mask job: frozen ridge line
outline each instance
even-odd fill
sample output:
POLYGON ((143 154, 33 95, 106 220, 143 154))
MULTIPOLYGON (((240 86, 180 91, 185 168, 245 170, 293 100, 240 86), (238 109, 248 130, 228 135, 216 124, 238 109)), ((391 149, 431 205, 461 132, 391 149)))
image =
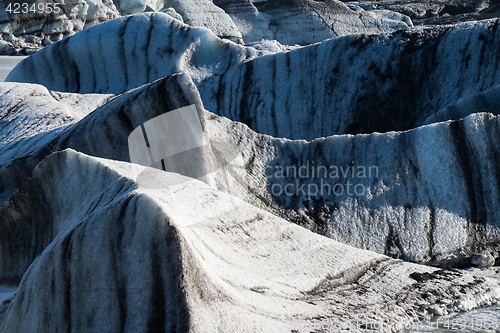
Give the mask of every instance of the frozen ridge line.
POLYGON ((413 26, 411 20, 403 14, 381 10, 365 11, 358 6, 354 11, 340 1, 331 0, 321 3, 312 0, 290 1, 275 1, 273 6, 268 4, 261 8, 257 8, 249 1, 218 1, 214 2, 207 0, 170 0, 166 1, 150 0, 87 0, 75 2, 46 2, 42 3, 24 2, 29 6, 21 8, 21 2, 2 0, 0 4, 0 54, 8 55, 15 54, 31 54, 44 47, 68 37, 82 30, 100 23, 123 16, 145 12, 163 12, 190 26, 208 28, 219 37, 241 44, 269 40, 275 40, 283 44, 292 45, 299 44, 303 45, 318 42, 328 38, 355 33, 376 33, 407 29, 413 26))
POLYGON ((206 109, 236 121, 243 122, 259 133, 288 138, 311 140, 336 134, 352 134, 408 130, 433 121, 459 119, 476 112, 489 112, 498 115, 498 86, 500 82, 500 39, 498 20, 466 23, 451 27, 417 29, 390 34, 344 36, 287 52, 279 52, 279 45, 269 45, 268 49, 258 50, 222 40, 206 29, 190 28, 164 14, 143 14, 115 20, 85 30, 62 42, 51 45, 21 62, 8 76, 6 80, 42 84, 51 90, 86 93, 121 93, 177 72, 187 72, 196 84, 206 109), (462 111, 451 111, 456 103, 467 98, 474 100, 462 111))
POLYGON ((2 209, 0 216, 0 278, 20 281, 17 294, 0 319, 0 329, 4 332, 56 331, 70 329, 74 332, 101 332, 105 331, 138 332, 157 330, 180 332, 305 332, 322 329, 338 332, 361 332, 372 323, 383 323, 386 332, 402 327, 417 316, 428 312, 441 313, 470 309, 476 306, 490 304, 500 297, 500 286, 457 270, 443 270, 394 260, 376 253, 353 248, 313 233, 200 182, 176 174, 156 171, 153 176, 157 184, 157 189, 141 189, 134 181, 145 167, 133 164, 91 157, 68 149, 49 156, 37 166, 32 176, 2 209))
MULTIPOLYGON (((431 110, 423 108, 417 119, 399 132, 327 136, 309 141, 282 139, 258 133, 267 122, 254 122, 255 115, 230 119, 203 111, 224 95, 219 82, 248 83, 265 86, 277 75, 271 71, 258 73, 259 79, 247 68, 262 60, 271 70, 277 55, 221 40, 206 29, 190 28, 163 14, 143 14, 103 24, 46 48, 19 67, 12 75, 26 75, 52 54, 65 55, 62 66, 47 77, 47 87, 58 90, 116 93, 120 96, 55 92, 37 84, 9 83, 0 84, 0 178, 2 207, 0 214, 0 280, 19 286, 17 295, 0 306, 0 331, 29 332, 45 326, 48 331, 71 330, 86 332, 167 330, 200 332, 241 331, 283 332, 321 330, 362 331, 384 321, 384 331, 395 330, 420 316, 466 310, 495 303, 500 295, 496 284, 457 270, 441 270, 391 259, 383 254, 415 261, 458 259, 467 262, 475 254, 490 252, 498 258, 498 114, 497 57, 483 57, 496 47, 498 21, 382 36, 348 36, 288 53, 303 59, 313 59, 318 48, 344 45, 363 68, 367 48, 402 43, 402 59, 416 62, 421 55, 435 54, 437 69, 443 59, 458 59, 463 74, 479 68, 485 75, 455 75, 443 91, 432 92, 431 110), (152 170, 147 174, 152 188, 144 188, 138 180, 146 169, 131 163, 127 143, 130 132, 150 119, 192 104, 202 118, 210 147, 223 167, 215 167, 213 187, 179 175, 152 170), (149 46, 126 44, 122 36, 107 41, 114 52, 102 52, 104 63, 96 66, 92 54, 71 50, 71 43, 111 31, 138 27, 147 19, 152 33, 138 30, 129 36, 168 36, 167 41, 156 41, 149 46), (339 168, 340 176, 310 176, 284 176, 282 170, 312 165, 339 168), (337 183, 354 182, 363 190, 361 194, 312 194, 310 190, 326 181, 331 190, 337 183), (465 57, 452 54, 446 46, 458 41, 464 44, 465 57), (288 222, 292 221, 334 239, 327 239, 288 222), (125 54, 132 57, 125 62, 113 61, 125 54), (364 167, 369 176, 358 176, 359 167, 364 167), (337 240, 381 254, 340 244, 337 240), (295 187, 309 191, 285 192, 295 187), (245 120, 251 128, 235 120, 245 120)), ((252 89, 251 98, 273 103, 278 99, 261 89, 252 89)), ((289 132, 291 138, 313 135, 307 128, 289 132)), ((286 127, 298 118, 280 117, 286 127)), ((382 52, 380 58, 395 61, 382 52)))
MULTIPOLYGON (((215 186, 220 190, 242 198, 249 203, 316 232, 351 245, 411 261, 424 262, 458 258, 461 265, 471 264, 471 257, 486 250, 498 258, 499 213, 496 203, 500 200, 497 188, 499 174, 497 166, 499 117, 489 113, 475 113, 463 119, 443 122, 420 127, 409 131, 380 134, 331 136, 310 141, 280 139, 257 133, 243 124, 206 112, 204 116, 206 132, 211 148, 218 155, 213 159, 222 165, 230 165, 229 169, 215 168, 215 186)), ((193 83, 186 74, 176 74, 123 94, 106 103, 102 99, 93 105, 105 103, 82 119, 61 123, 67 116, 55 116, 53 110, 64 110, 64 101, 57 102, 42 86, 13 83, 0 84, 0 91, 4 91, 0 101, 10 106, 0 124, 5 135, 1 142, 0 178, 3 187, 2 196, 3 203, 24 183, 38 163, 50 153, 70 147, 89 155, 129 162, 128 135, 136 128, 148 120, 186 105, 196 105, 202 114, 204 107, 193 83), (41 94, 36 100, 25 97, 41 94), (34 118, 33 108, 39 111, 34 118), (50 107, 40 108, 44 103, 50 107)), ((93 96, 81 95, 80 105, 92 102, 93 96)))

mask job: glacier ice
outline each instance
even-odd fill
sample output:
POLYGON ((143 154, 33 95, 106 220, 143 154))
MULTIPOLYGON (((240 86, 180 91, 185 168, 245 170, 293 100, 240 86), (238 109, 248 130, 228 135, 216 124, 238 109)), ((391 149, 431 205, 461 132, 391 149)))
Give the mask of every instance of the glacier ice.
POLYGON ((222 40, 206 29, 188 28, 165 14, 142 14, 137 16, 119 19, 85 30, 63 42, 48 46, 22 62, 10 73, 6 80, 42 84, 52 90, 87 93, 121 93, 167 75, 182 71, 190 74, 198 89, 206 109, 236 121, 244 122, 257 132, 292 139, 311 139, 337 134, 352 134, 408 130, 427 123, 427 119, 458 119, 446 110, 459 100, 480 94, 487 94, 491 105, 486 109, 459 113, 461 118, 473 112, 496 112, 495 86, 500 81, 498 20, 491 20, 443 28, 427 28, 382 35, 357 35, 341 37, 286 52, 275 53, 280 46, 274 46, 258 50, 222 40), (138 43, 124 43, 135 39, 138 43))
POLYGON ((46 2, 41 8, 38 3, 28 2, 30 8, 34 4, 39 6, 37 10, 17 13, 12 10, 13 2, 9 0, 1 0, 0 5, 0 12, 2 16, 0 28, 0 54, 31 54, 55 41, 68 37, 81 30, 118 17, 145 12, 166 12, 190 26, 208 28, 218 37, 228 39, 240 44, 266 40, 276 40, 284 44, 310 44, 341 35, 356 33, 373 33, 388 32, 411 27, 412 23, 408 17, 402 14, 385 10, 361 11, 353 11, 338 0, 328 0, 327 4, 320 4, 314 1, 277 2, 275 6, 268 5, 258 9, 249 1, 225 1, 189 0, 82 0, 71 2, 63 2, 58 6, 57 13, 51 9, 46 9, 46 2))
POLYGON ((6 81, 29 82, 37 82, 52 90, 85 93, 121 93, 172 74, 183 71, 189 73, 193 80, 199 81, 213 75, 222 75, 231 63, 244 60, 265 53, 250 47, 247 48, 218 38, 210 30, 203 28, 192 28, 164 13, 148 13, 124 17, 95 26, 60 42, 48 46, 20 63, 7 77, 6 81))
POLYGON ((369 11, 360 10, 354 11, 339 1, 334 0, 320 1, 309 0, 305 1, 271 1, 255 2, 248 0, 219 0, 214 2, 218 6, 224 9, 231 17, 240 31, 246 43, 255 42, 264 39, 275 40, 282 44, 289 45, 306 45, 319 42, 331 38, 352 34, 365 34, 390 32, 407 29, 413 26, 409 17, 399 13, 379 10, 369 11))
POLYGON ((237 332, 348 331, 383 323, 389 332, 422 316, 463 311, 500 300, 499 286, 471 271, 439 269, 391 259, 455 266, 490 265, 499 255, 499 150, 498 21, 493 20, 447 27, 413 29, 385 34, 343 36, 305 47, 289 46, 307 35, 289 32, 306 27, 325 34, 321 21, 330 22, 340 35, 356 32, 358 20, 392 31, 391 20, 409 26, 404 16, 352 3, 347 6, 331 1, 334 11, 323 8, 320 2, 301 1, 260 3, 215 1, 202 8, 223 8, 200 15, 200 2, 161 2, 139 0, 114 4, 120 11, 165 11, 127 16, 89 28, 45 48, 21 62, 9 76, 11 82, 0 84, 0 331, 19 332, 71 330, 80 332, 127 331, 237 332), (201 168, 211 178, 205 183, 177 174, 138 165, 147 155, 134 156, 131 142, 162 157, 179 151, 171 144, 190 133, 201 134, 189 148, 204 148, 208 156, 201 168), (169 115, 194 116, 202 122, 189 130, 172 127, 169 115), (245 46, 218 37, 229 28, 256 42, 245 46), (184 24, 218 25, 209 18, 222 16, 220 32, 184 24), (274 41, 258 40, 268 22, 279 22, 271 28, 274 41))
POLYGON ((160 331, 193 332, 281 332, 328 329, 338 332, 357 331, 362 324, 377 322, 394 329, 401 328, 432 307, 444 313, 492 303, 500 294, 500 286, 464 272, 444 270, 398 261, 375 253, 353 248, 313 233, 195 180, 184 179, 182 175, 157 171, 155 178, 164 188, 144 190, 133 181, 144 167, 133 164, 96 158, 68 149, 49 156, 38 165, 32 176, 1 210, 0 217, 0 277, 20 281, 16 296, 0 318, 0 329, 4 332, 54 331, 71 328, 75 332, 119 331, 124 332, 160 331), (460 291, 469 293, 464 298, 460 291))
POLYGON ((200 113, 204 109, 198 94, 191 80, 186 75, 179 74, 156 81, 142 89, 133 90, 120 96, 87 94, 78 96, 53 92, 49 93, 46 88, 36 85, 23 85, 8 83, 0 83, 0 91, 3 92, 1 100, 5 105, 0 125, 2 136, 0 142, 0 179, 2 191, 2 204, 16 190, 31 173, 34 167, 47 155, 55 151, 69 147, 96 156, 130 162, 129 151, 127 146, 128 138, 133 129, 147 121, 167 111, 194 104, 200 113), (85 104, 90 108, 87 115, 81 114, 85 104), (15 136, 9 135, 16 132, 15 136))
POLYGON ((120 15, 112 1, 103 0, 84 0, 64 2, 41 2, 29 1, 21 2, 2 0, 0 4, 0 13, 2 17, 0 31, 4 46, 3 50, 0 50, 0 54, 31 54, 45 46, 69 36, 83 29, 102 22, 116 18, 120 15), (27 8, 17 8, 15 4, 28 4, 27 8))
POLYGON ((489 112, 498 113, 498 100, 494 97, 498 90, 487 91, 500 83, 498 19, 442 28, 424 28, 384 35, 357 35, 341 37, 287 52, 265 55, 232 65, 217 83, 209 80, 196 83, 206 108, 230 119, 243 122, 258 132, 280 137, 311 140, 320 137, 338 134, 352 134, 409 130, 423 124, 441 109, 449 108, 459 100, 480 94, 489 94, 490 105, 487 109, 479 105, 467 112, 460 112, 460 118, 439 116, 439 120, 458 119, 474 112, 489 112))
POLYGON ((422 262, 445 259, 450 255, 469 257, 490 246, 496 257, 497 250, 493 240, 498 238, 500 227, 497 203, 499 199, 497 161, 499 142, 497 134, 500 128, 499 117, 486 113, 476 113, 464 119, 444 122, 421 127, 409 131, 355 136, 345 135, 322 138, 311 141, 278 139, 255 133, 245 126, 220 117, 206 123, 211 139, 220 136, 231 136, 225 141, 240 142, 241 155, 245 157, 239 167, 250 169, 246 181, 252 194, 248 200, 257 206, 264 207, 274 213, 344 243, 412 261, 422 262))
MULTIPOLYGON (((211 159, 229 167, 214 169, 215 187, 237 196, 252 204, 332 238, 354 246, 418 262, 446 259, 449 255, 470 256, 478 253, 499 235, 497 202, 500 194, 497 189, 498 177, 496 158, 499 145, 496 134, 499 128, 498 117, 490 113, 475 113, 463 119, 438 123, 403 132, 390 132, 382 134, 332 136, 311 141, 280 139, 257 133, 242 124, 207 112, 204 116, 208 139, 217 157, 211 159), (290 168, 297 173, 283 173, 290 168)), ((27 132, 4 146, 2 164, 5 199, 19 187, 37 163, 49 153, 69 147, 90 155, 128 162, 130 158, 127 144, 130 133, 141 124, 168 111, 192 104, 198 105, 198 110, 205 109, 192 81, 183 73, 165 78, 118 96, 77 122, 65 125, 55 118, 44 127, 36 120, 32 123, 20 112, 11 111, 9 121, 5 123, 6 132, 22 132, 24 126, 27 132), (33 134, 33 123, 38 124, 38 130, 33 134)), ((493 244, 490 250, 497 251, 493 244)))
POLYGON ((472 257, 472 264, 476 265, 480 267, 486 267, 491 266, 495 264, 495 258, 488 252, 490 251, 484 251, 472 257))
MULTIPOLYGON (((283 53, 273 53, 220 40, 208 30, 188 27, 164 14, 142 14, 105 23, 98 27, 89 28, 65 41, 50 46, 20 63, 9 75, 9 79, 40 83, 52 89, 64 91, 121 93, 175 72, 189 73, 200 92, 199 110, 207 109, 233 120, 227 124, 220 118, 210 114, 208 137, 235 166, 230 170, 219 170, 217 188, 239 196, 251 203, 330 237, 355 246, 415 261, 444 260, 450 255, 469 257, 481 251, 484 243, 498 237, 497 182, 496 162, 497 150, 498 65, 497 21, 487 21, 439 29, 371 36, 347 36, 283 53), (285 177, 276 175, 276 167, 300 167, 313 162, 323 167, 376 169, 376 177, 346 173, 331 177, 285 177), (53 64, 56 75, 35 73, 55 54, 68 54, 68 61, 53 64), (234 121, 241 121, 259 133, 296 139, 307 138, 313 142, 274 139, 256 133, 234 121), (125 44, 127 34, 151 41, 146 52, 143 44, 125 44), (106 48, 81 49, 90 39, 107 41, 106 48), (103 31, 123 31, 113 39, 105 39, 103 31), (334 134, 372 132, 387 132, 382 134, 328 136, 334 134), (280 188, 298 191, 289 195, 278 194, 280 188), (325 195, 317 193, 322 185, 328 191, 325 195), (461 45, 463 52, 455 52, 456 45, 461 45), (158 35, 169 36, 167 40, 159 40, 158 35), (102 63, 91 59, 106 59, 102 63)), ((95 149, 96 143, 117 140, 80 122, 77 126, 94 132, 91 143, 84 144, 69 135, 57 149, 70 147, 95 156, 129 161, 127 149, 95 149)), ((156 89, 145 86, 105 104, 104 109, 111 110, 142 90, 152 92, 156 89)), ((163 112, 159 105, 155 110, 156 117, 163 112)), ((148 112, 143 121, 154 115, 148 112)))
POLYGON ((206 0, 164 0, 162 3, 163 7, 168 7, 173 9, 181 16, 184 23, 194 27, 201 27, 210 29, 216 36, 233 41, 240 44, 244 43, 240 32, 227 13, 217 6, 212 1, 206 0))

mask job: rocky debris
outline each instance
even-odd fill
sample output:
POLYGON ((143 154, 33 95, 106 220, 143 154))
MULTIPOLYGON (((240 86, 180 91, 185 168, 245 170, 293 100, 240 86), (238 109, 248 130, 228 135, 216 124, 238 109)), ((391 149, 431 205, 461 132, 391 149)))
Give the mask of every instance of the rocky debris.
POLYGON ((486 20, 490 19, 499 18, 500 14, 496 13, 484 13, 475 13, 459 14, 451 16, 448 15, 444 15, 440 17, 427 19, 415 20, 415 24, 418 26, 427 26, 448 25, 452 25, 461 23, 466 22, 486 20))

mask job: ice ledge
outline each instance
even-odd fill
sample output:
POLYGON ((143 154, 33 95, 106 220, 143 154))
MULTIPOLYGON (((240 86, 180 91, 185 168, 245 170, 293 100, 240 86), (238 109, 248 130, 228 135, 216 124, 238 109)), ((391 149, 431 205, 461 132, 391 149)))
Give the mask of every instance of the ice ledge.
POLYGON ((51 154, 39 164, 30 180, 11 199, 0 215, 0 277, 23 276, 16 298, 0 318, 2 332, 56 331, 70 327, 74 332, 101 332, 105 330, 135 332, 158 329, 198 332, 286 332, 318 329, 328 327, 337 331, 358 331, 363 323, 383 322, 396 327, 433 311, 460 311, 495 302, 500 295, 500 286, 457 270, 441 270, 391 259, 372 252, 356 249, 310 232, 198 181, 175 174, 157 171, 159 189, 140 189, 134 180, 144 167, 91 157, 71 150, 51 154))

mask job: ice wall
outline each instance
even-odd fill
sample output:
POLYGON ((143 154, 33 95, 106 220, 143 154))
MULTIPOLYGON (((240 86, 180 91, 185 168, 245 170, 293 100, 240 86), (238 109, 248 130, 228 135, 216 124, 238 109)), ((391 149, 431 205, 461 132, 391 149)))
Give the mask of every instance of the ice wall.
POLYGON ((490 304, 500 296, 500 288, 495 284, 459 271, 448 271, 397 261, 375 253, 356 249, 310 232, 197 181, 159 170, 154 176, 159 188, 151 190, 138 187, 134 180, 144 167, 133 164, 94 158, 69 149, 51 155, 38 165, 32 176, 0 212, 0 277, 22 277, 16 296, 0 318, 0 329, 4 332, 60 331, 91 332, 115 331, 128 332, 151 331, 188 332, 282 332, 326 329, 349 333, 369 324, 383 325, 386 330, 399 329, 427 311, 445 313, 490 304))

